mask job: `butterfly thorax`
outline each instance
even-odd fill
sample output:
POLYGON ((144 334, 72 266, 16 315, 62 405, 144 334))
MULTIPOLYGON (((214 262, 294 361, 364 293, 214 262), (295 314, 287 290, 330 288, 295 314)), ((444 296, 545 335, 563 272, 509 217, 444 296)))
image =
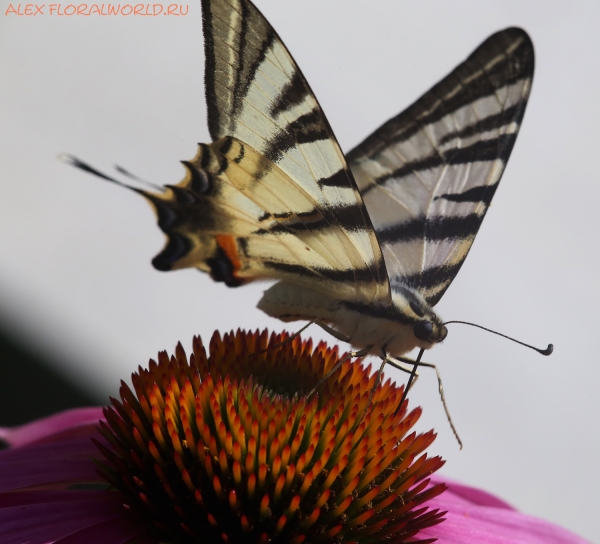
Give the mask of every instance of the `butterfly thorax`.
POLYGON ((353 347, 360 349, 372 345, 371 353, 380 355, 383 350, 393 356, 400 356, 417 347, 427 349, 444 340, 447 331, 440 318, 417 291, 403 286, 394 288, 391 304, 365 303, 339 299, 329 296, 322 292, 282 281, 277 283, 267 290, 257 306, 269 315, 286 322, 301 320, 312 320, 328 324, 348 339, 353 347))

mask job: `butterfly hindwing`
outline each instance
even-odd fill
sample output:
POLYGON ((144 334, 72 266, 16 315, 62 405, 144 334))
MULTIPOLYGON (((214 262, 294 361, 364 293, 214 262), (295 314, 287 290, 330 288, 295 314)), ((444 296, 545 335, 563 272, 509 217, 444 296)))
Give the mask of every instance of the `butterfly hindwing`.
POLYGON ((369 296, 373 289, 372 277, 365 268, 362 258, 348 240, 343 245, 336 228, 331 228, 331 218, 286 174, 274 164, 264 173, 264 156, 249 146, 233 138, 223 138, 208 145, 201 145, 195 159, 184 163, 188 171, 186 178, 176 186, 168 186, 165 194, 142 193, 151 201, 158 213, 159 225, 168 235, 169 243, 153 262, 157 269, 166 270, 195 266, 211 274, 215 280, 234 286, 259 278, 285 279, 294 283, 309 282, 313 289, 336 294, 340 299, 352 299, 369 296))
POLYGON ((530 91, 534 65, 533 46, 527 34, 519 28, 509 28, 491 36, 465 61, 406 110, 386 123, 348 154, 348 160, 375 228, 384 256, 392 287, 398 284, 418 289, 432 306, 436 304, 450 284, 466 257, 500 180, 517 135, 530 91))
POLYGON ((384 260, 365 206, 344 157, 323 113, 307 82, 277 34, 256 8, 248 0, 202 0, 207 71, 205 78, 209 128, 214 143, 201 147, 198 157, 186 163, 188 175, 178 186, 169 188, 165 195, 148 195, 158 211, 159 224, 170 240, 165 249, 153 262, 159 269, 169 269, 196 266, 232 286, 262 278, 281 279, 348 300, 389 303, 390 292, 384 260))

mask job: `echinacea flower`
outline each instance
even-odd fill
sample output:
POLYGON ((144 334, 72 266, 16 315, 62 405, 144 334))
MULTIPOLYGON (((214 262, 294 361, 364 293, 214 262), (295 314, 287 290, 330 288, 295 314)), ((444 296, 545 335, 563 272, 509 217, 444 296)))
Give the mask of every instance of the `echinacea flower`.
POLYGON ((434 440, 435 433, 408 433, 420 417, 420 408, 407 413, 407 403, 398 408, 403 392, 389 381, 375 385, 378 377, 358 361, 347 360, 327 380, 321 380, 338 362, 337 350, 320 343, 313 351, 311 342, 264 333, 214 334, 207 353, 199 338, 195 338, 189 362, 180 344, 171 358, 165 353, 132 376, 133 390, 122 383, 119 400, 103 412, 98 430, 83 412, 84 421, 62 426, 62 416, 3 435, 16 448, 0 453, 0 541, 18 544, 39 542, 60 544, 141 542, 324 543, 397 541, 432 542, 413 538, 420 530, 440 523, 444 513, 423 504, 446 489, 443 483, 431 485, 428 477, 444 463, 439 457, 428 458, 423 452, 434 440))
POLYGON ((419 409, 406 414, 406 404, 395 414, 403 390, 385 381, 368 400, 376 379, 358 362, 347 362, 307 399, 306 394, 338 361, 337 352, 321 344, 315 349, 298 339, 281 344, 286 337, 239 333, 211 339, 208 357, 199 339, 195 339, 189 363, 181 345, 172 358, 163 353, 148 368, 133 375, 133 392, 123 383, 120 398, 110 409, 90 408, 66 412, 16 429, 0 429, 0 437, 13 447, 0 453, 0 541, 4 544, 146 544, 198 542, 374 542, 487 543, 582 544, 586 541, 554 525, 517 512, 502 501, 480 490, 452 483, 443 494, 446 484, 428 476, 444 463, 437 457, 428 458, 421 452, 434 440, 434 433, 407 434, 420 415, 419 409), (98 443, 103 455, 90 439, 98 443))

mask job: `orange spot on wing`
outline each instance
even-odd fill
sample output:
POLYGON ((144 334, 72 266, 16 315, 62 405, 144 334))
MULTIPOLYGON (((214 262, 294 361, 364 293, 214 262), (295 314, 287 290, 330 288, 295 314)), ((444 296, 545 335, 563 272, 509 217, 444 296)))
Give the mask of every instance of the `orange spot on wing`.
POLYGON ((217 243, 225 253, 228 258, 231 262, 233 266, 234 270, 234 276, 240 270, 241 266, 237 249, 237 245, 236 240, 233 236, 229 235, 217 235, 215 238, 217 243))

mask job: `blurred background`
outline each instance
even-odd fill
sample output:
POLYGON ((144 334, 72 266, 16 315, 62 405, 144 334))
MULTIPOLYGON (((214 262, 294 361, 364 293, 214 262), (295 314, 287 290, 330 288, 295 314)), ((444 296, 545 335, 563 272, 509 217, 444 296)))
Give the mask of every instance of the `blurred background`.
MULTIPOLYGON (((553 341, 556 351, 550 359, 479 330, 454 324, 444 344, 427 353, 427 360, 440 366, 450 411, 466 447, 459 452, 439 402, 435 374, 424 372, 409 400, 425 407, 419 430, 434 428, 440 435, 430 450, 447 458, 444 474, 495 493, 526 512, 549 519, 599 543, 596 515, 600 477, 600 408, 597 324, 600 215, 597 152, 600 111, 600 4, 594 0, 470 0, 319 0, 256 0, 288 46, 317 95, 344 150, 349 150, 387 119, 402 110, 461 61, 490 34, 507 26, 520 25, 530 33, 536 48, 536 74, 527 114, 502 183, 467 261, 437 308, 444 319, 469 320, 543 347, 553 341)), ((188 350, 195 333, 208 340, 215 329, 283 327, 254 308, 266 283, 231 290, 192 269, 164 274, 154 270, 149 261, 164 245, 152 211, 139 196, 59 163, 57 154, 69 152, 108 172, 115 163, 155 183, 178 183, 184 172, 179 160, 194 157, 197 142, 208 142, 203 91, 203 52, 199 2, 191 2, 186 17, 117 17, 35 16, 0 15, 0 425, 17 424, 70 406, 105 403, 137 366, 181 341, 188 350)), ((326 335, 316 328, 308 331, 316 340, 326 335)))

